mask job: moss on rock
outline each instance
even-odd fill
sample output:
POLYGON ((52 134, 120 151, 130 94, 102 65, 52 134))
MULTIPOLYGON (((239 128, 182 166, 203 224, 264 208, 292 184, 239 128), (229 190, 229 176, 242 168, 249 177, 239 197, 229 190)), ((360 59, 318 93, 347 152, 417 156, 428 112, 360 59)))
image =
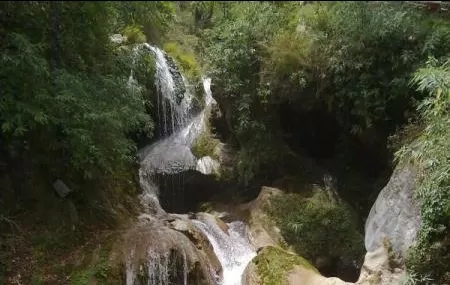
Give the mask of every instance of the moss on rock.
POLYGON ((344 204, 331 201, 325 189, 315 188, 302 194, 287 194, 275 196, 271 198, 271 203, 266 206, 266 210, 270 216, 280 228, 283 236, 287 243, 293 247, 297 253, 303 256, 320 268, 329 266, 332 259, 340 258, 344 258, 352 260, 361 260, 364 253, 363 237, 357 230, 356 223, 348 207, 344 204))
POLYGON ((279 247, 267 246, 261 250, 259 254, 252 261, 257 267, 258 274, 262 285, 276 285, 287 284, 287 276, 290 270, 292 270, 295 265, 301 266, 301 267, 318 273, 317 269, 313 266, 305 259, 292 253, 286 251, 279 247))
POLYGON ((209 156, 214 159, 218 159, 218 156, 214 151, 216 147, 219 142, 218 139, 214 138, 214 137, 208 128, 207 130, 202 133, 194 142, 193 146, 192 147, 192 153, 198 158, 204 157, 205 156, 209 156))
POLYGON ((202 80, 201 75, 202 74, 201 69, 193 52, 184 45, 180 44, 177 42, 168 42, 164 44, 163 48, 168 55, 169 55, 176 61, 182 72, 187 78, 190 83, 193 84, 193 90, 195 97, 201 105, 203 101, 204 95, 202 80))

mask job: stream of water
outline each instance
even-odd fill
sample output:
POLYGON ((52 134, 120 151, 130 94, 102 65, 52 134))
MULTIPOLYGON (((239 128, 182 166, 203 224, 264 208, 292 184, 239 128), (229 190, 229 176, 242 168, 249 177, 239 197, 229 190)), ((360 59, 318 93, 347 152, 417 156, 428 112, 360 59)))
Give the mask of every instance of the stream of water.
POLYGON ((226 234, 214 221, 210 220, 205 221, 193 220, 194 224, 208 237, 221 264, 223 269, 223 276, 222 285, 241 285, 241 277, 247 265, 256 254, 246 237, 247 235, 247 227, 242 221, 236 221, 226 224, 229 228, 226 234))
MULTIPOLYGON (((216 103, 212 96, 210 88, 211 84, 211 78, 204 78, 203 83, 205 93, 203 109, 198 114, 193 113, 192 108, 193 97, 186 86, 186 81, 170 63, 166 54, 158 48, 145 44, 139 47, 154 53, 156 58, 156 69, 155 82, 158 93, 158 121, 160 133, 160 139, 154 143, 140 150, 139 155, 141 166, 139 172, 140 183, 143 192, 140 196, 141 203, 146 207, 147 211, 155 216, 167 214, 160 205, 158 198, 159 193, 157 180, 154 175, 164 173, 177 173, 188 170, 196 170, 206 174, 211 173, 211 169, 218 163, 207 156, 197 160, 190 150, 194 141, 206 128, 206 116, 212 105, 216 103), (180 95, 180 90, 185 92, 180 95)), ((246 266, 256 254, 249 242, 247 236, 247 227, 243 222, 237 221, 228 224, 228 232, 224 232, 217 224, 215 219, 206 219, 202 220, 192 220, 193 224, 208 238, 218 259, 222 265, 223 273, 222 285, 241 285, 241 276, 246 266)), ((149 285, 168 285, 167 257, 163 258, 155 253, 148 260, 148 267, 149 285)), ((134 285, 134 279, 127 276, 127 285, 134 285)), ((133 81, 133 74, 130 74, 130 81, 133 81)), ((175 182, 182 184, 183 180, 175 182)))

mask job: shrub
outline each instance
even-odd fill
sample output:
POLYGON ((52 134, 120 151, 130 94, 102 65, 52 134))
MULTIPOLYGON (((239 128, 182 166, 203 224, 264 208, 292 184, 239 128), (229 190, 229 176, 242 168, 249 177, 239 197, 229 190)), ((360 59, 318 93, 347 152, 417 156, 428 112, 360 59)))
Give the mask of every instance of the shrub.
POLYGON ((122 32, 124 36, 126 36, 129 43, 143 43, 147 41, 146 37, 142 30, 142 26, 134 25, 129 25, 124 28, 123 32, 122 32))
POLYGON ((408 270, 420 280, 432 279, 433 281, 422 281, 417 284, 444 284, 450 281, 448 266, 450 262, 450 239, 448 233, 448 228, 450 224, 450 100, 450 58, 440 65, 435 59, 430 59, 425 67, 418 70, 414 75, 412 82, 417 85, 419 91, 428 92, 429 96, 421 102, 418 108, 426 127, 420 137, 410 144, 405 146, 396 153, 397 159, 402 160, 412 160, 420 169, 419 183, 416 196, 421 206, 421 215, 422 223, 416 244, 411 248, 407 261, 408 270))
POLYGON ((219 142, 219 140, 214 137, 209 130, 206 130, 196 139, 192 147, 192 153, 193 153, 195 157, 200 158, 205 156, 209 156, 214 159, 218 159, 219 158, 215 152, 214 151, 219 142))
POLYGON ((357 261, 363 254, 364 248, 362 235, 356 229, 356 224, 349 210, 345 205, 335 204, 331 202, 326 194, 325 190, 317 189, 311 192, 312 195, 288 194, 274 197, 268 210, 279 226, 288 244, 292 245, 298 254, 312 261, 319 257, 349 257, 357 261))

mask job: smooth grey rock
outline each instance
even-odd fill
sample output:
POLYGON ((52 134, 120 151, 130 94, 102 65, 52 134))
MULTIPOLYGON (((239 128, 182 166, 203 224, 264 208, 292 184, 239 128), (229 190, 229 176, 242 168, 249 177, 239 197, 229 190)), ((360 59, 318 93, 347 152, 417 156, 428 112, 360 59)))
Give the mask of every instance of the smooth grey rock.
POLYGON ((62 180, 58 179, 53 183, 53 187, 60 197, 63 198, 67 196, 72 190, 68 187, 66 186, 62 180))
POLYGON ((218 172, 218 171, 220 167, 220 163, 209 156, 204 156, 197 161, 196 170, 206 175, 212 174, 218 172))
POLYGON ((407 250, 413 244, 420 227, 420 208, 413 198, 415 188, 416 172, 414 168, 411 164, 401 164, 396 167, 389 181, 379 194, 370 212, 365 225, 365 246, 368 252, 373 251, 382 246, 382 238, 387 237, 391 243, 394 250, 404 256, 407 250))

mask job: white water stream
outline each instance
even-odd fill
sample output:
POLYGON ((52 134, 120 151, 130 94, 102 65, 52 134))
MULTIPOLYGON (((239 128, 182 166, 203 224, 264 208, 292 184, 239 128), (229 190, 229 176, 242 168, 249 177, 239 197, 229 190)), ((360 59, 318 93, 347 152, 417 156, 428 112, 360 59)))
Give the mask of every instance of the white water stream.
MULTIPOLYGON (((193 155, 190 148, 197 137, 205 130, 207 113, 211 111, 211 106, 216 103, 212 96, 210 88, 212 79, 206 77, 203 81, 205 96, 205 102, 203 110, 197 114, 192 114, 192 96, 188 91, 180 95, 178 86, 182 83, 185 87, 185 80, 182 76, 174 77, 174 68, 170 66, 165 53, 157 48, 144 44, 139 48, 143 48, 154 53, 156 58, 156 67, 155 82, 158 93, 158 121, 161 139, 139 151, 140 164, 139 177, 143 193, 139 196, 148 213, 156 216, 166 214, 159 202, 158 181, 154 180, 155 174, 166 173, 177 173, 191 169, 207 174, 211 173, 211 169, 217 166, 218 162, 214 161, 209 157, 205 157, 198 159, 193 155)), ((207 218, 200 220, 192 220, 195 226, 207 236, 223 269, 223 279, 220 285, 240 285, 242 274, 246 266, 256 254, 247 239, 247 228, 244 223, 237 221, 228 224, 228 233, 224 232, 218 225, 214 218, 207 218)), ((169 285, 168 268, 168 256, 150 250, 148 257, 148 285, 169 285)), ((132 277, 134 270, 132 266, 128 264, 127 273, 127 285, 135 285, 136 279, 132 277)), ((130 83, 134 80, 133 73, 130 74, 130 83)), ((184 285, 186 285, 187 280, 184 276, 184 285)), ((188 269, 184 268, 185 275, 188 269)))
POLYGON ((246 266, 256 254, 255 251, 249 243, 247 239, 247 227, 243 222, 235 221, 227 224, 229 228, 227 234, 219 227, 215 221, 211 220, 204 221, 194 220, 194 224, 207 236, 213 247, 214 251, 218 258, 223 268, 223 279, 221 285, 241 285, 241 278, 246 266))

